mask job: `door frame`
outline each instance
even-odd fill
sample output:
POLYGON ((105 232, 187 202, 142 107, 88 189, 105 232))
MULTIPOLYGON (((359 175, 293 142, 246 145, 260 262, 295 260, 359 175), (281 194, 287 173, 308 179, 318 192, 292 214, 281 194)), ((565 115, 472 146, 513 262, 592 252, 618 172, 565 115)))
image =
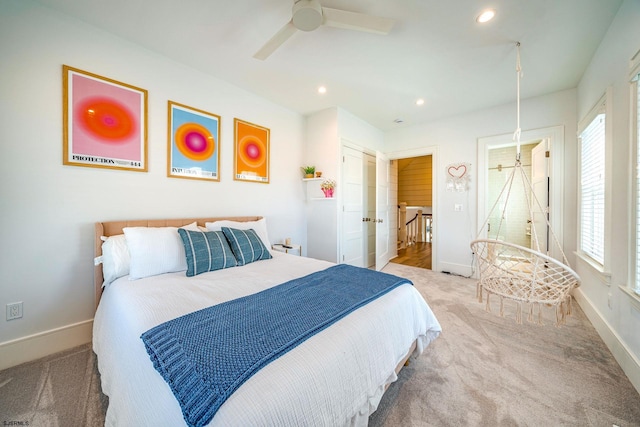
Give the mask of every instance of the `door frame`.
MULTIPOLYGON (((438 215, 438 198, 439 189, 437 177, 437 172, 440 167, 439 165, 438 146, 429 146, 412 149, 389 152, 384 153, 389 161, 407 158, 419 157, 428 155, 432 156, 432 239, 431 243, 432 251, 432 271, 441 271, 438 259, 439 246, 438 231, 439 226, 438 215)), ((392 253, 391 259, 397 256, 397 248, 394 244, 395 252, 392 253)), ((396 191, 396 203, 398 202, 396 191)))
MULTIPOLYGON (((549 138, 550 163, 549 168, 550 183, 549 200, 549 221, 553 232, 562 246, 564 246, 563 234, 564 190, 564 175, 562 167, 564 163, 564 125, 522 131, 520 139, 522 144, 549 138)), ((477 212, 476 234, 485 221, 490 207, 486 202, 488 175, 488 149, 517 145, 513 140, 513 134, 503 134, 498 136, 480 137, 477 141, 478 175, 477 182, 477 212)), ((553 258, 562 259, 562 254, 557 246, 553 244, 553 236, 550 240, 550 254, 553 258)), ((477 238, 486 238, 486 230, 482 235, 477 238)))

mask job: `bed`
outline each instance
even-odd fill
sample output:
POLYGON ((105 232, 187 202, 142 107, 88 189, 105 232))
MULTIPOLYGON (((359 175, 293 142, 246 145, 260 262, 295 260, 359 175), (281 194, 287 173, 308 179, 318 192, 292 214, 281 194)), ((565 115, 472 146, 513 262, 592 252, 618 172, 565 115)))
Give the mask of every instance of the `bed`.
MULTIPOLYGON (((151 329, 177 318, 212 306, 223 305, 297 278, 334 267, 332 263, 269 250, 270 258, 186 277, 185 270, 151 275, 131 280, 134 273, 134 259, 141 252, 131 231, 174 230, 177 226, 202 231, 213 224, 226 224, 246 230, 265 228, 257 234, 269 249, 264 217, 192 218, 165 220, 96 222, 95 267, 96 310, 93 335, 93 349, 97 356, 103 391, 109 398, 105 425, 186 425, 183 411, 171 388, 153 364, 140 336, 151 329), (103 245, 110 239, 128 242, 131 255, 131 270, 105 285, 103 245)), ((418 356, 440 333, 440 325, 424 299, 410 283, 404 281, 399 286, 359 308, 304 341, 257 371, 234 391, 219 408, 208 425, 241 426, 280 425, 284 426, 317 425, 367 425, 369 415, 374 412, 388 385, 397 379, 397 373, 409 358, 418 356)), ((159 250, 156 242, 149 251, 159 250)))

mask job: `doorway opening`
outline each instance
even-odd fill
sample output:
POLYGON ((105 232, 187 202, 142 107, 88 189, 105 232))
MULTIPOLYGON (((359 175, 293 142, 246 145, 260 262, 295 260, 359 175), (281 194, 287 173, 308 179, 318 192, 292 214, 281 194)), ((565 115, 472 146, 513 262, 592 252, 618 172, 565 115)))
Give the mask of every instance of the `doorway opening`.
POLYGON ((415 157, 402 158, 395 160, 397 189, 397 228, 398 232, 397 245, 397 257, 393 258, 391 262, 423 268, 432 269, 433 219, 433 156, 429 154, 415 157))
POLYGON ((483 235, 477 238, 496 239, 526 247, 548 254, 554 258, 561 255, 556 253, 557 249, 548 243, 549 236, 548 223, 553 229, 558 238, 562 243, 563 175, 564 127, 559 126, 522 132, 521 159, 524 171, 531 184, 531 188, 515 182, 509 196, 499 193, 513 170, 516 154, 516 145, 512 139, 512 135, 503 135, 478 139, 478 230, 483 230, 483 235), (537 247, 532 237, 533 233, 538 237, 537 247), (532 206, 526 204, 527 195, 532 206), (486 220, 488 225, 481 229, 486 220), (495 202, 497 204, 492 213, 495 202))
MULTIPOLYGON (((487 238, 499 240, 525 247, 531 247, 532 225, 532 220, 529 213, 530 207, 527 201, 532 197, 524 193, 528 190, 519 179, 510 190, 509 198, 506 192, 502 192, 505 184, 509 179, 514 169, 514 160, 516 156, 516 146, 510 146, 506 147, 489 148, 488 167, 487 196, 489 205, 497 205, 487 220, 487 238)), ((540 141, 521 145, 521 163, 525 174, 531 181, 532 159, 532 150, 540 141)), ((544 203, 549 199, 545 194, 544 203)))

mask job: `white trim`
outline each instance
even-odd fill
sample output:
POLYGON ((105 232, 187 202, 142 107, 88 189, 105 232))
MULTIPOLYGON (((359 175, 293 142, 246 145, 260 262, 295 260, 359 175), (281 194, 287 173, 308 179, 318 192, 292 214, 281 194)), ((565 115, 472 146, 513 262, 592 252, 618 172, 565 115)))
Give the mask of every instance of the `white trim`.
POLYGON ((441 267, 443 268, 439 271, 462 276, 469 278, 474 274, 473 268, 472 266, 454 263, 442 262, 441 267))
POLYGON ((23 337, 13 340, 0 343, 0 370, 5 369, 68 349, 91 342, 92 338, 93 319, 88 320, 23 337))
POLYGON ((439 150, 438 146, 429 146, 425 147, 389 152, 384 153, 388 160, 396 160, 405 158, 418 157, 432 155, 432 222, 434 226, 432 228, 432 271, 442 271, 443 267, 439 265, 439 259, 438 255, 439 251, 438 226, 438 193, 439 189, 438 182, 438 175, 437 173, 440 169, 438 152, 439 150))
MULTIPOLYGON (((522 145, 534 141, 538 141, 549 138, 550 162, 549 170, 550 174, 550 215, 549 222, 560 244, 564 246, 563 222, 564 200, 564 149, 565 141, 563 125, 523 131, 521 135, 522 145)), ((477 219, 475 236, 487 217, 489 208, 486 204, 485 196, 487 192, 488 170, 488 150, 490 149, 516 145, 511 134, 500 135, 478 138, 477 151, 478 164, 477 173, 477 219)), ((550 245, 550 255, 556 259, 562 259, 562 255, 556 245, 550 245)), ((478 236, 482 238, 487 236, 478 236)))
POLYGON ((594 120, 597 115, 604 112, 606 116, 609 111, 606 106, 611 102, 610 93, 611 87, 608 87, 604 94, 601 97, 593 106, 589 111, 579 122, 577 128, 577 137, 579 138, 581 134, 589 125, 594 120))
POLYGON ((630 212, 628 225, 629 233, 629 239, 628 244, 629 252, 632 256, 628 271, 628 280, 627 280, 629 291, 635 294, 635 290, 640 289, 640 283, 636 283, 637 260, 638 242, 638 232, 637 219, 640 214, 638 211, 638 181, 637 177, 638 169, 638 150, 640 142, 638 139, 638 117, 640 113, 638 110, 638 85, 639 87, 638 75, 640 72, 640 50, 634 57, 637 63, 635 67, 631 64, 633 69, 629 85, 630 96, 629 97, 629 153, 628 176, 633 178, 629 187, 627 212, 630 212))
POLYGON ((611 285, 611 279, 612 273, 604 270, 601 264, 593 259, 585 253, 581 251, 577 250, 574 254, 576 255, 576 259, 583 262, 587 266, 592 269, 595 274, 604 285, 609 286, 611 285))
POLYGON ((630 69, 629 79, 632 81, 637 80, 638 76, 639 73, 640 75, 640 50, 637 51, 635 55, 631 58, 629 67, 630 69))
POLYGON ((582 291, 580 287, 574 290, 573 295, 583 311, 613 355, 614 357, 637 391, 640 392, 640 361, 627 346, 616 332, 582 291))
POLYGON ((578 224, 576 244, 578 255, 582 254, 582 245, 581 240, 582 232, 581 228, 582 196, 581 191, 580 178, 582 171, 582 158, 581 154, 582 146, 580 135, 591 123, 595 118, 599 114, 605 113, 605 148, 604 171, 605 175, 604 220, 604 237, 603 260, 602 266, 595 269, 606 275, 610 268, 612 255, 611 244, 613 224, 612 218, 613 176, 613 88, 609 86, 602 97, 597 101, 591 109, 579 123, 577 135, 578 139, 578 167, 576 176, 577 182, 578 197, 577 199, 578 203, 577 220, 578 224))
POLYGON ((639 295, 632 290, 629 286, 623 285, 619 285, 620 290, 624 292, 623 293, 629 297, 631 305, 635 308, 634 309, 640 312, 640 295, 639 295))

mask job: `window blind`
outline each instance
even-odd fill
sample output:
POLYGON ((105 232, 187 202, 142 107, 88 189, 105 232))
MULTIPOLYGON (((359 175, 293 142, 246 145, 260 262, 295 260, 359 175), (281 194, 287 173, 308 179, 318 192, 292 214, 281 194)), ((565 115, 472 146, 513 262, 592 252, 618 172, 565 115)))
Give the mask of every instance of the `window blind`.
POLYGON ((635 292, 640 294, 640 86, 638 83, 638 79, 640 75, 635 78, 635 90, 636 94, 635 113, 636 127, 635 132, 636 158, 636 208, 635 212, 636 228, 636 248, 635 277, 635 292))
POLYGON ((580 220, 580 249, 586 254, 602 265, 604 264, 605 192, 605 114, 600 112, 580 134, 581 144, 581 162, 580 183, 581 187, 580 220))

